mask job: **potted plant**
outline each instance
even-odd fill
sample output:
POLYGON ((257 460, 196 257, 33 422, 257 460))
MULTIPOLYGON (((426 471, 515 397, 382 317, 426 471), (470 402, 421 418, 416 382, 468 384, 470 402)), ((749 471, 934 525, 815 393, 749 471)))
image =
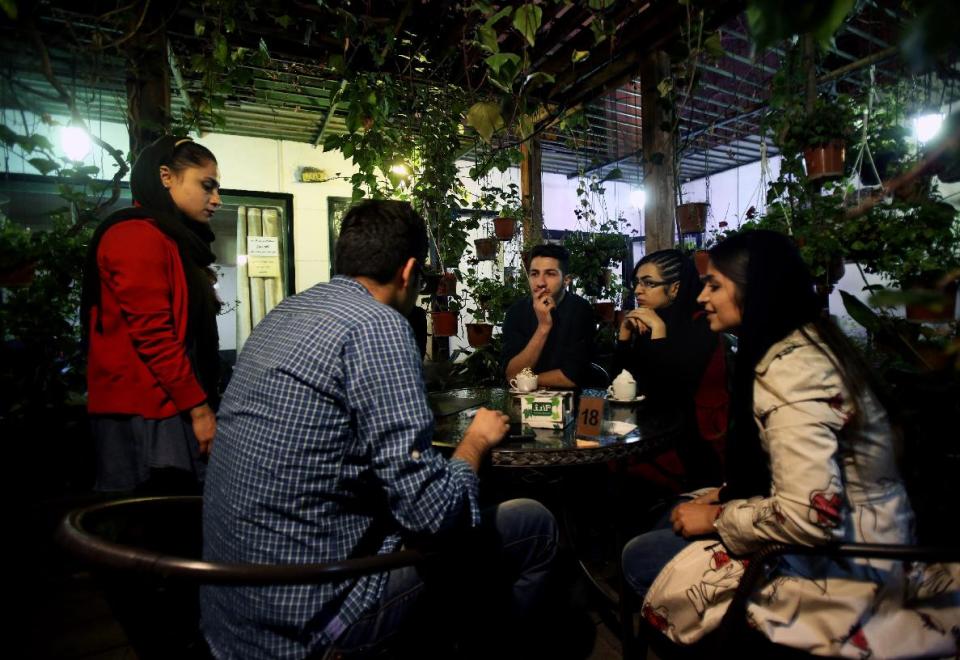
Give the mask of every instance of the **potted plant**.
POLYGON ((680 234, 699 233, 704 231, 706 225, 706 221, 709 205, 705 202, 688 202, 676 206, 676 219, 680 234))
POLYGON ((476 259, 483 261, 490 261, 496 259, 499 249, 499 239, 488 237, 484 238, 475 239, 474 243, 475 247, 476 259))
POLYGON ((491 276, 485 276, 480 273, 479 265, 475 260, 467 269, 465 283, 469 291, 469 297, 473 304, 466 310, 472 315, 474 323, 467 323, 468 340, 471 346, 477 347, 489 343, 495 325, 501 325, 510 306, 524 295, 524 290, 512 283, 507 283, 495 273, 491 276))
POLYGON ((435 290, 437 296, 449 296, 457 294, 458 275, 455 269, 447 269, 447 271, 440 275, 435 290))
POLYGON ((502 241, 509 241, 516 235, 517 225, 524 217, 524 211, 517 184, 511 183, 504 188, 499 189, 496 193, 498 205, 497 215, 493 221, 495 236, 502 241))
POLYGON ((433 336, 438 337, 450 337, 458 335, 458 327, 459 313, 461 306, 461 301, 459 296, 446 296, 448 297, 434 299, 436 309, 431 310, 431 315, 433 331, 433 336))
POLYGON ((850 103, 844 96, 835 100, 819 97, 814 104, 813 109, 807 112, 795 107, 786 119, 784 142, 797 148, 802 152, 806 166, 807 179, 811 181, 823 178, 838 177, 843 174, 847 141, 853 128, 854 116, 850 103))

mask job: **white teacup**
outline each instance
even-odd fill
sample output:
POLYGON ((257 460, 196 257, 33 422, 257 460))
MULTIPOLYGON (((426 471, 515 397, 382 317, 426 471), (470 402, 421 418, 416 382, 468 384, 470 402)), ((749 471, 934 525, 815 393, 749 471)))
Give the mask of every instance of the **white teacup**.
POLYGON ((636 397, 637 389, 636 380, 625 370, 613 380, 613 384, 608 389, 608 396, 621 401, 633 401, 636 397))
POLYGON ((512 388, 520 392, 531 392, 537 389, 538 378, 535 374, 531 376, 523 375, 519 375, 515 378, 510 380, 509 383, 512 388))

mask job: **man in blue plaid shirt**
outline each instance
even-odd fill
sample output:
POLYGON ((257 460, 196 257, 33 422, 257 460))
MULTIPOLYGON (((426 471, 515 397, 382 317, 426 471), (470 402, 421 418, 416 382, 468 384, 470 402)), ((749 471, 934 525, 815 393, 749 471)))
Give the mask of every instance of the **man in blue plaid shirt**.
MULTIPOLYGON (((441 610, 458 607, 446 598, 478 602, 469 585, 482 581, 488 589, 504 586, 503 615, 524 615, 536 601, 556 550, 556 526, 548 511, 533 500, 513 500, 481 513, 476 472, 484 456, 508 431, 507 416, 481 408, 449 461, 432 449, 433 417, 425 397, 419 354, 406 316, 416 300, 427 244, 423 219, 405 202, 364 201, 351 208, 344 218, 336 251, 336 278, 284 301, 259 324, 245 344, 222 404, 205 487, 204 516, 205 560, 247 563, 317 563, 394 552, 409 535, 444 538, 449 563, 425 577, 414 567, 322 585, 267 586, 204 586, 201 591, 202 624, 206 638, 216 658, 302 658, 361 648, 399 632, 405 635, 426 604, 442 599, 441 610), (466 579, 451 569, 466 569, 466 579)), ((432 634, 422 629, 420 641, 429 641, 432 634)))

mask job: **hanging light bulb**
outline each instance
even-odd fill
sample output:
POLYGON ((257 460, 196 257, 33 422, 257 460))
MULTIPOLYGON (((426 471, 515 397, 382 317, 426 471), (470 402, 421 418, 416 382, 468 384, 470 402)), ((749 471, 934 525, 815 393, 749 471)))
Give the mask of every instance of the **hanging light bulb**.
POLYGON ((89 135, 86 130, 78 126, 72 125, 60 127, 60 138, 63 151, 67 158, 73 161, 82 161, 90 152, 92 148, 92 142, 89 135))
POLYGON ((944 114, 940 113, 927 113, 913 118, 914 133, 917 140, 923 144, 938 136, 944 121, 944 114))

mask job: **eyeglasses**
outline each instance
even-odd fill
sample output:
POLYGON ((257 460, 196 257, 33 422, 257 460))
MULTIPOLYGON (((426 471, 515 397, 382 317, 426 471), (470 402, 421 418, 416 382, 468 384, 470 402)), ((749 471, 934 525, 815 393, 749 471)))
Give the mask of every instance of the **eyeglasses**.
POLYGON ((673 280, 658 281, 650 278, 635 279, 632 280, 634 288, 649 289, 661 286, 665 286, 673 283, 673 280))

